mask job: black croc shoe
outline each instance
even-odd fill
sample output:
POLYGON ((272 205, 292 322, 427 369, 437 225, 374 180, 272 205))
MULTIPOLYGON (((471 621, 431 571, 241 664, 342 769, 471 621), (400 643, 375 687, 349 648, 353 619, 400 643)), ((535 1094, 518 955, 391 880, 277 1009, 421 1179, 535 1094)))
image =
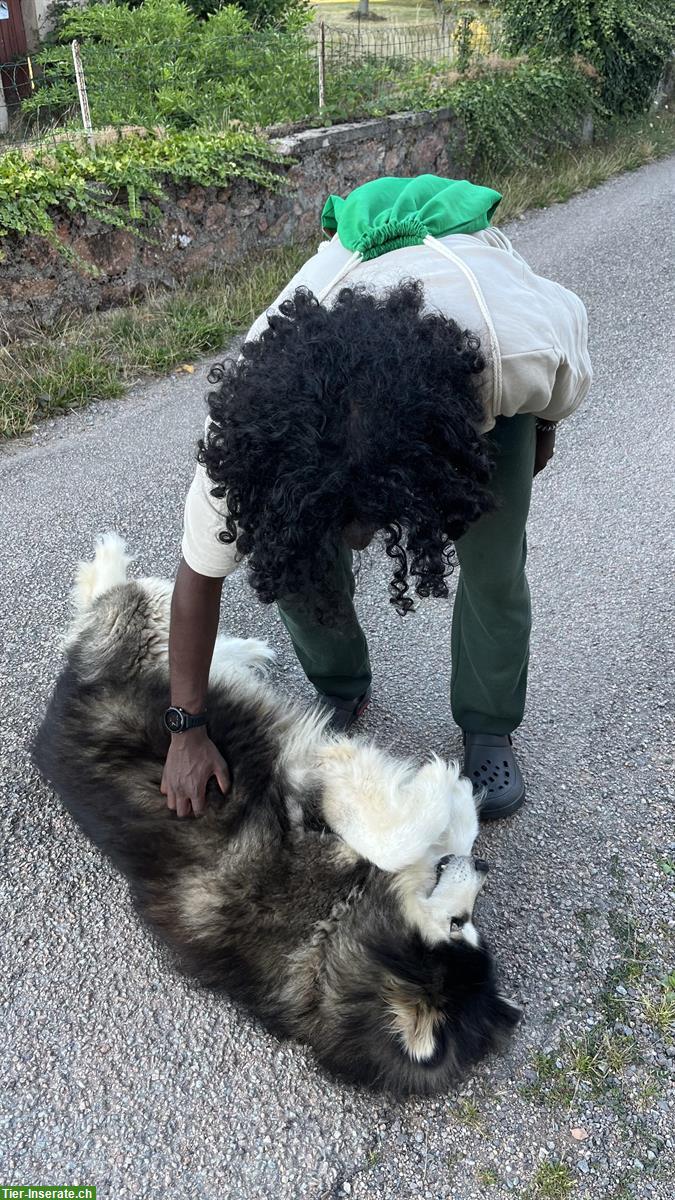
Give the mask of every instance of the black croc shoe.
POLYGON ((371 689, 370 688, 361 696, 352 700, 348 700, 318 692, 319 697, 326 707, 330 709, 332 714, 328 729, 338 733, 345 733, 349 731, 356 721, 360 718, 367 708, 371 697, 371 689))
POLYGON ((526 798, 524 781, 513 751, 510 736, 504 735, 477 734, 464 732, 464 774, 471 780, 475 791, 484 793, 478 814, 481 820, 493 820, 509 816, 520 808, 526 798))

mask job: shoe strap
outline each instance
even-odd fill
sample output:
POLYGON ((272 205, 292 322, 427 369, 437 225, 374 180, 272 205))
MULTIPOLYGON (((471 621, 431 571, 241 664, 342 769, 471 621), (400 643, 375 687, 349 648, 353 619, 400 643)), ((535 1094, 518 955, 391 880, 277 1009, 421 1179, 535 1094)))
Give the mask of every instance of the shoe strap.
POLYGON ((493 747, 500 746, 510 746, 512 743, 511 735, 498 735, 478 733, 464 732, 464 745, 468 748, 475 746, 489 746, 493 747))

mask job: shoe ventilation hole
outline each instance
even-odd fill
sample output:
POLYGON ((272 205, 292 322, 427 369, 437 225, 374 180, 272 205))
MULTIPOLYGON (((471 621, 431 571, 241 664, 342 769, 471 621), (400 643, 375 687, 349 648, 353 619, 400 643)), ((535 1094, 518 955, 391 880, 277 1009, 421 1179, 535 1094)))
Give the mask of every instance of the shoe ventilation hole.
POLYGON ((481 764, 480 768, 474 769, 473 774, 474 778, 495 791, 507 790, 510 785, 510 769, 508 760, 502 760, 501 765, 489 758, 481 764))

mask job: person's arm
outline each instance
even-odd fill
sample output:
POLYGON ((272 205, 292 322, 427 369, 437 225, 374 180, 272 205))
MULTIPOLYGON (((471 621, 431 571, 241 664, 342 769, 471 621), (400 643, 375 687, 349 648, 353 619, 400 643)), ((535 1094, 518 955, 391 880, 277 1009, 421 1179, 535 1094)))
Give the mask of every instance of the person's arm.
MULTIPOLYGON (((171 704, 184 709, 191 714, 201 713, 206 706, 209 673, 218 626, 223 579, 199 575, 181 558, 172 600, 169 649, 171 704)), ((222 793, 228 793, 230 781, 227 765, 208 735, 206 725, 172 735, 160 789, 167 799, 167 804, 180 818, 190 814, 200 815, 206 807, 206 785, 214 775, 222 793)))

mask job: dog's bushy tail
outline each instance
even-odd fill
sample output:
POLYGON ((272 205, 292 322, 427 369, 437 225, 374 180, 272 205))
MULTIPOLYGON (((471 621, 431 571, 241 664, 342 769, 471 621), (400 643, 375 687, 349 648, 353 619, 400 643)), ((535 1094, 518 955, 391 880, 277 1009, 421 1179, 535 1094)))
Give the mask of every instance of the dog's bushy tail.
POLYGON ((95 599, 114 586, 127 583, 127 568, 133 557, 128 554, 124 538, 112 531, 98 537, 95 543, 95 551, 93 560, 81 560, 76 568, 75 583, 70 595, 76 615, 81 615, 87 611, 95 599))

